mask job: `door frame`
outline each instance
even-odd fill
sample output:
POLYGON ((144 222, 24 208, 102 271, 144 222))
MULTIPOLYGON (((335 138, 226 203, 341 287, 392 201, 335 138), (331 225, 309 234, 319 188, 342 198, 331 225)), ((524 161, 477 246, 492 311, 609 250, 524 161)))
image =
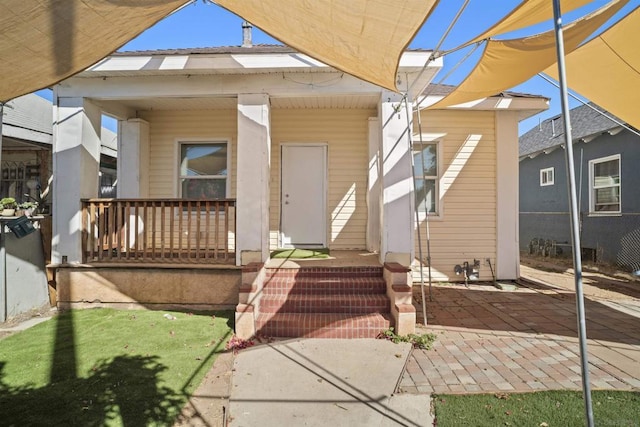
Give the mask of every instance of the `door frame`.
MULTIPOLYGON (((283 243, 284 239, 283 230, 283 211, 282 207, 283 199, 283 174, 284 170, 283 153, 284 149, 290 147, 322 147, 324 164, 323 173, 323 190, 321 195, 324 208, 322 212, 322 220, 320 225, 322 229, 322 238, 321 247, 328 247, 328 217, 327 213, 328 187, 328 142, 281 142, 279 154, 280 158, 279 214, 278 248, 294 248, 292 244, 285 247, 283 243)), ((305 247, 314 248, 318 246, 304 245, 305 247)))

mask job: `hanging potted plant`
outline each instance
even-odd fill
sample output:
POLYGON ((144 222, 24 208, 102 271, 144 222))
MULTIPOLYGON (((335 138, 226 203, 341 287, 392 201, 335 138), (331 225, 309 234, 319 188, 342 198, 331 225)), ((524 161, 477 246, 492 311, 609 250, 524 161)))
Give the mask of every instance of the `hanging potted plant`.
POLYGON ((1 214, 3 216, 14 216, 17 205, 15 198, 11 197, 7 197, 0 200, 0 205, 2 205, 2 209, 1 214))

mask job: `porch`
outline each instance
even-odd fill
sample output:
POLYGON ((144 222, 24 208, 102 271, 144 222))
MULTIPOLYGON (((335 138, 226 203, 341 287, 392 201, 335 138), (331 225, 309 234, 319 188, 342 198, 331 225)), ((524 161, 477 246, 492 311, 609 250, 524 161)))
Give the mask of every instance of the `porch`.
POLYGON ((138 264, 235 264, 235 212, 235 199, 218 199, 212 200, 190 199, 82 199, 82 263, 94 265, 103 263, 138 264))

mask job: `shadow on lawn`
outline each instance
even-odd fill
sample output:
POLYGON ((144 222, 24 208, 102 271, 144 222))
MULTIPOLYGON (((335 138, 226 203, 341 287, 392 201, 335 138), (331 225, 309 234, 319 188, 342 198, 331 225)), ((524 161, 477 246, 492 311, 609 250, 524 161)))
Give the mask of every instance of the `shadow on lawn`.
POLYGON ((125 426, 172 425, 187 399, 186 395, 161 384, 161 376, 168 368, 159 361, 159 356, 121 355, 99 361, 90 369, 89 375, 82 378, 78 377, 78 369, 73 314, 73 310, 56 317, 56 331, 49 385, 38 387, 31 385, 11 386, 6 383, 4 369, 6 363, 0 360, 0 424, 7 426, 38 425, 79 425, 88 426, 121 425, 125 426))
POLYGON ((0 410, 2 425, 72 425, 101 426, 107 424, 121 424, 125 426, 152 425, 164 425, 171 424, 185 401, 184 397, 173 390, 159 384, 159 375, 168 368, 158 362, 156 356, 119 356, 111 360, 101 362, 94 367, 91 374, 85 378, 69 378, 38 388, 29 386, 15 387, 7 386, 3 380, 4 363, 0 362, 0 410))

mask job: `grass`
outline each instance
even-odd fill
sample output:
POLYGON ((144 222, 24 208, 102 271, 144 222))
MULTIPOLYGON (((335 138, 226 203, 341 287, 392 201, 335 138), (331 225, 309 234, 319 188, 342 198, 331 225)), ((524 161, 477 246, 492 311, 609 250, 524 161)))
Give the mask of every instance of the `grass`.
POLYGON ((271 258, 280 259, 286 258, 291 259, 326 259, 330 257, 328 248, 312 249, 304 249, 297 248, 293 249, 282 249, 271 252, 271 258))
POLYGON ((231 335, 231 313, 201 314, 149 311, 120 311, 108 309, 68 311, 27 330, 0 340, 0 418, 2 425, 171 425, 220 352, 224 351, 225 344, 231 335))
MULTIPOLYGON (((584 403, 581 392, 571 391, 546 391, 534 393, 508 394, 504 393, 469 395, 434 395, 434 409, 438 426, 510 426, 561 427, 582 426, 586 425, 584 403)), ((592 391, 592 398, 595 424, 601 426, 638 426, 640 418, 640 392, 610 391, 592 391)))

